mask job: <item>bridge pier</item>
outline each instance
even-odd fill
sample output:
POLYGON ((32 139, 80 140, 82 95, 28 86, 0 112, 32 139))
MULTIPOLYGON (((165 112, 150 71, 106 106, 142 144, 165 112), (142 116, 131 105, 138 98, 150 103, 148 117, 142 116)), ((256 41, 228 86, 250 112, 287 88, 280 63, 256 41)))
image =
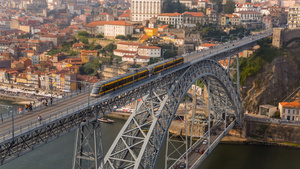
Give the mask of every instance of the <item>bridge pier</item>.
POLYGON ((100 120, 96 120, 92 122, 82 126, 77 129, 76 135, 74 152, 73 163, 72 169, 98 169, 101 164, 103 165, 103 156, 102 137, 101 133, 100 120))

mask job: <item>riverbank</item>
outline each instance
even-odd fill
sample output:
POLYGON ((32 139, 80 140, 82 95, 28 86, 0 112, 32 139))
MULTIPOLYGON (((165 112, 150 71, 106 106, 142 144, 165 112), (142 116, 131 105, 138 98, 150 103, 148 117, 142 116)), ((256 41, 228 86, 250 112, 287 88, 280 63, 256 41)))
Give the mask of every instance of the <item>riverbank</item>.
MULTIPOLYGON (((300 150, 300 144, 291 143, 287 142, 277 142, 270 140, 266 139, 250 138, 252 137, 246 138, 242 137, 239 132, 234 129, 232 129, 221 141, 220 143, 222 144, 241 145, 254 145, 273 146, 281 146, 295 148, 299 148, 300 150)), ((118 119, 127 120, 131 114, 127 112, 112 112, 105 116, 118 119)), ((183 123, 180 121, 174 121, 176 122, 171 124, 173 124, 173 131, 171 128, 170 131, 171 133, 175 134, 180 132, 180 128, 184 125, 178 123, 183 123), (178 126, 174 128, 174 125, 178 126)))
POLYGON ((265 139, 246 138, 235 136, 230 135, 226 135, 221 141, 220 143, 223 144, 231 144, 248 145, 254 145, 271 146, 279 146, 290 147, 300 149, 300 144, 291 143, 287 142, 278 142, 272 141, 265 139))
POLYGON ((0 94, 0 100, 9 101, 11 101, 13 105, 14 104, 18 104, 23 105, 31 103, 29 102, 37 101, 37 99, 27 98, 29 97, 13 96, 5 94, 0 94))
POLYGON ((105 116, 118 119, 127 120, 131 114, 127 112, 112 112, 108 114, 105 116))

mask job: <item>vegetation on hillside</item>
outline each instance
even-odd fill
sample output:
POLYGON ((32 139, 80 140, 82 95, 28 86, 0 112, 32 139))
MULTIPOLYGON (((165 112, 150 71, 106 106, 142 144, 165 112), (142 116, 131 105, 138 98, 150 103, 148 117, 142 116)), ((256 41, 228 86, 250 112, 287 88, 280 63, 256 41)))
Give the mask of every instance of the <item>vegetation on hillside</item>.
POLYGON ((241 26, 235 26, 234 30, 230 30, 230 32, 228 35, 226 32, 222 31, 216 27, 212 25, 202 25, 198 23, 197 22, 195 29, 194 27, 194 31, 200 31, 201 33, 202 39, 206 40, 210 40, 221 41, 222 39, 222 42, 227 41, 231 38, 230 40, 238 39, 237 38, 237 37, 242 38, 244 35, 247 36, 251 33, 241 26))
POLYGON ((99 58, 93 58, 88 62, 86 63, 81 66, 80 65, 79 71, 81 75, 87 75, 98 76, 99 78, 97 70, 99 69, 101 65, 99 61, 100 61, 99 58))
POLYGON ((222 6, 224 6, 222 4, 223 0, 211 0, 209 1, 217 5, 217 9, 218 7, 217 11, 219 14, 222 10, 222 6))
POLYGON ((175 2, 174 2, 171 0, 166 0, 163 5, 162 11, 164 12, 162 13, 173 13, 175 12, 182 13, 186 11, 187 11, 186 7, 185 5, 180 3, 179 0, 178 0, 175 2))
POLYGON ((266 63, 270 63, 271 62, 277 57, 283 55, 283 51, 272 46, 272 39, 270 38, 266 38, 264 39, 259 41, 258 44, 260 47, 258 50, 253 53, 254 54, 247 58, 241 58, 240 61, 240 80, 241 84, 243 84, 246 78, 250 76, 255 76, 261 69, 266 63))
POLYGON ((231 14, 234 12, 235 6, 235 2, 233 0, 229 0, 227 1, 226 2, 226 3, 224 7, 224 13, 227 14, 231 14))

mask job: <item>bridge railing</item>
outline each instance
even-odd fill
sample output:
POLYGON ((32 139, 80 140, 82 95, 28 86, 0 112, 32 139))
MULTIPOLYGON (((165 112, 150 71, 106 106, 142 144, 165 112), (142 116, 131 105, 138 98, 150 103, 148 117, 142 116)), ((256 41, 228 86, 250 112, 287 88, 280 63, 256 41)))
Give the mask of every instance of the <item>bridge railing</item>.
MULTIPOLYGON (((196 147, 200 145, 201 142, 209 136, 209 131, 205 132, 207 133, 203 133, 205 134, 197 140, 187 151, 188 152, 183 153, 169 168, 170 169, 174 168, 177 166, 181 159, 183 159, 186 155, 187 154, 188 154, 193 151, 196 147)), ((214 126, 218 126, 219 124, 223 122, 223 120, 220 120, 216 122, 214 126)), ((212 132, 213 127, 210 129, 212 132)))
POLYGON ((10 130, 5 134, 2 136, 0 136, 0 142, 3 142, 8 140, 12 138, 12 133, 14 133, 14 137, 16 137, 23 134, 31 131, 46 125, 50 124, 55 121, 66 117, 67 116, 75 113, 80 112, 84 110, 88 107, 88 104, 92 105, 96 103, 99 100, 95 100, 89 103, 88 103, 85 101, 83 101, 79 103, 73 104, 74 106, 74 108, 70 109, 66 109, 53 115, 49 115, 48 117, 42 117, 42 121, 40 123, 37 118, 37 117, 28 123, 24 125, 16 126, 14 126, 15 130, 14 131, 10 130))
MULTIPOLYGON (((43 108, 50 107, 59 102, 62 101, 67 100, 65 99, 71 98, 78 95, 82 93, 89 92, 89 89, 87 88, 82 89, 84 90, 73 92, 67 93, 67 94, 60 98, 57 98, 53 97, 52 105, 50 104, 52 103, 48 102, 48 106, 43 106, 41 102, 35 103, 35 105, 33 105, 33 110, 42 110, 43 108)), ((10 112, 2 113, 0 115, 0 123, 12 118, 12 114, 14 117, 14 118, 18 118, 19 116, 17 115, 23 114, 28 112, 29 111, 25 110, 25 106, 21 106, 22 110, 22 112, 21 112, 14 110, 10 112)), ((50 100, 49 97, 48 100, 50 100)))
POLYGON ((196 161, 190 168, 192 169, 196 169, 203 160, 209 155, 210 151, 212 151, 219 143, 222 139, 229 131, 230 130, 232 129, 235 124, 235 120, 232 121, 232 122, 217 138, 205 151, 196 161))

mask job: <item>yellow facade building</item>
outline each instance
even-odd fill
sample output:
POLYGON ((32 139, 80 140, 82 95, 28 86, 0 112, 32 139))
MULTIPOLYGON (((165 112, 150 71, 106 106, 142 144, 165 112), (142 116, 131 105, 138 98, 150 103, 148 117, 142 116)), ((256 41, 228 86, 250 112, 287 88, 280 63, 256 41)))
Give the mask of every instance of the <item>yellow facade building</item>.
POLYGON ((156 28, 145 28, 144 30, 146 35, 151 36, 157 36, 158 34, 158 32, 156 28))

